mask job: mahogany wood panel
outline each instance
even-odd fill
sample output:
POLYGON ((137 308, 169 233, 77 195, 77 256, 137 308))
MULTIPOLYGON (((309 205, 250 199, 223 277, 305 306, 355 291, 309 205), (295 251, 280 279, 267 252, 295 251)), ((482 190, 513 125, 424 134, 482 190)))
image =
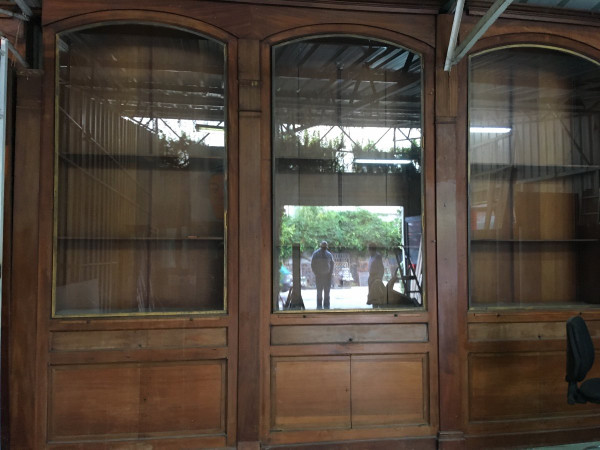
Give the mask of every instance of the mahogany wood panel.
POLYGON ((367 355, 390 354, 420 354, 428 352, 433 352, 436 348, 430 343, 376 343, 364 344, 351 342, 353 343, 333 344, 293 345, 284 345, 271 347, 271 356, 303 356, 328 355, 367 355))
POLYGON ((162 317, 157 321, 157 317, 147 316, 142 316, 135 318, 128 317, 108 318, 101 320, 92 320, 89 318, 82 318, 63 320, 55 320, 50 323, 49 328, 52 331, 100 331, 141 330, 189 329, 202 327, 211 328, 227 327, 231 320, 228 316, 221 314, 214 315, 193 315, 186 317, 162 317))
MULTIPOLYGON (((499 309, 494 311, 479 311, 475 310, 467 313, 467 318, 469 323, 516 323, 531 322, 532 312, 529 310, 517 310, 499 309)), ((581 315, 586 321, 590 327, 590 332, 594 326, 593 322, 600 320, 600 310, 585 308, 574 308, 562 310, 550 310, 536 311, 535 318, 535 322, 553 322, 557 321, 564 322, 573 315, 581 315)))
MULTIPOLYGON (((468 325, 468 333, 469 341, 505 341, 509 340, 513 341, 532 340, 546 340, 559 339, 563 341, 566 339, 566 324, 563 322, 527 322, 525 323, 472 323, 468 325)), ((594 326, 595 336, 599 335, 597 326, 594 326)), ((588 324, 591 333, 593 331, 589 323, 588 324)))
POLYGON ((429 421, 428 412, 429 408, 427 355, 381 355, 379 356, 353 356, 351 360, 351 381, 352 427, 392 425, 425 424, 429 421))
MULTIPOLYGON (((366 15, 364 11, 338 10, 286 7, 281 6, 232 4, 228 2, 200 2, 192 0, 175 3, 166 3, 160 0, 145 1, 142 10, 139 3, 133 0, 121 1, 117 0, 101 1, 71 2, 67 0, 51 0, 44 4, 43 24, 48 25, 54 22, 66 19, 60 26, 76 26, 91 19, 92 13, 102 12, 104 20, 116 19, 117 16, 134 20, 169 20, 168 15, 185 13, 187 17, 209 23, 240 38, 261 40, 271 35, 299 27, 320 24, 347 24, 357 27, 369 24, 378 28, 396 31, 406 36, 412 36, 433 47, 435 36, 431 31, 434 27, 434 16, 417 14, 394 14, 373 12, 366 15), (83 17, 73 17, 79 15, 83 17)), ((194 20, 188 19, 188 26, 193 26, 194 20)), ((399 12, 405 9, 400 6, 399 12)), ((187 20, 179 18, 180 22, 187 20)))
POLYGON ((141 372, 141 393, 144 406, 141 411, 140 422, 140 431, 144 433, 151 433, 161 430, 178 434, 194 434, 199 431, 203 433, 225 433, 226 368, 225 361, 194 364, 176 364, 168 366, 151 366, 143 368, 141 372))
POLYGON ((292 325, 309 324, 313 325, 320 324, 328 325, 339 324, 385 324, 394 323, 398 324, 403 323, 428 323, 431 319, 431 314, 427 311, 410 312, 404 311, 393 312, 387 311, 375 314, 365 314, 347 313, 341 312, 334 314, 322 314, 316 315, 304 313, 298 314, 298 312, 273 314, 270 318, 270 323, 275 326, 280 325, 292 325))
POLYGON ((162 349, 173 348, 177 349, 207 347, 221 347, 227 345, 226 328, 207 328, 205 329, 141 330, 121 331, 83 331, 75 333, 71 332, 55 332, 51 334, 51 346, 50 350, 54 352, 69 351, 123 350, 142 349, 162 349))
POLYGON ((140 369, 134 365, 127 367, 78 367, 70 368, 56 367, 51 370, 50 391, 49 439, 70 439, 85 437, 105 438, 109 435, 118 435, 136 436, 140 413, 140 369))
POLYGON ((232 358, 228 348, 226 347, 215 348, 207 347, 199 347, 201 348, 173 349, 151 349, 129 350, 111 350, 52 352, 49 356, 49 363, 53 365, 86 364, 121 363, 140 362, 175 362, 209 360, 232 358))
POLYGON ((349 428, 351 424, 350 391, 350 357, 313 357, 311 358, 273 358, 271 370, 271 415, 271 426, 273 430, 314 429, 349 428))
POLYGON ((504 302, 512 302, 513 298, 513 274, 511 269, 513 260, 511 248, 504 244, 498 244, 487 242, 471 242, 470 263, 472 267, 478 267, 477 271, 471 271, 470 276, 470 293, 471 299, 476 300, 478 304, 495 304, 499 299, 504 302))
POLYGON ((536 247, 523 250, 514 255, 514 292, 513 297, 515 302, 544 304, 561 303, 568 303, 576 300, 577 287, 576 272, 576 255, 574 251, 569 245, 549 243, 542 248, 536 247))
MULTIPOLYGON (((518 20, 499 19, 474 46, 470 53, 475 53, 484 49, 517 43, 532 43, 567 48, 589 56, 600 61, 600 50, 598 44, 597 26, 587 26, 586 21, 578 21, 579 25, 560 23, 551 24, 540 20, 541 15, 538 14, 534 20, 526 22, 518 20)), ((466 16, 462 22, 460 34, 461 38, 467 35, 472 27, 476 24, 478 18, 466 16)), ((559 10, 559 17, 565 18, 565 10, 559 10)))
POLYGON ((366 443, 362 440, 337 442, 330 442, 319 444, 312 443, 308 444, 276 445, 261 447, 266 450, 364 450, 368 444, 368 450, 437 450, 437 442, 435 438, 431 437, 428 438, 418 438, 412 439, 408 438, 394 439, 373 439, 366 443))
MULTIPOLYGON (((483 421, 514 420, 540 417, 559 416, 563 417, 597 409, 594 405, 590 404, 575 408, 566 402, 566 384, 564 380, 566 363, 566 352, 539 352, 491 353, 473 354, 469 355, 469 418, 470 422, 483 421)), ((600 367, 596 367, 589 376, 598 376, 600 367)))
POLYGON ((57 366, 51 369, 50 391, 49 438, 55 440, 98 439, 147 436, 223 433, 225 429, 225 361, 212 361, 198 363, 107 365, 57 366))
POLYGON ((466 409, 464 394, 466 385, 465 354, 463 345, 466 340, 466 317, 460 312, 467 310, 468 287, 467 282, 467 222, 466 123, 467 100, 466 89, 467 72, 464 63, 454 66, 450 72, 443 71, 452 23, 452 16, 439 15, 437 19, 435 72, 436 78, 435 132, 436 152, 435 156, 436 218, 437 282, 438 351, 439 359, 439 449, 461 449, 464 444, 464 416, 466 409))
POLYGON ((129 439, 115 440, 111 440, 110 443, 102 442, 92 442, 84 440, 80 442, 49 442, 45 448, 59 450, 147 450, 153 449, 168 450, 197 449, 208 449, 227 448, 226 437, 224 436, 214 435, 216 436, 207 436, 176 438, 144 438, 142 442, 135 443, 129 439))
POLYGON ((356 343, 391 342, 428 342, 428 331, 427 324, 399 324, 397 325, 333 325, 329 326, 315 325, 293 326, 279 326, 271 328, 271 345, 277 345, 306 344, 335 343, 349 342, 356 343))
MULTIPOLYGON (((517 239, 551 239, 558 240, 575 238, 575 222, 577 217, 575 209, 577 200, 577 194, 562 192, 543 192, 537 191, 518 191, 514 193, 514 211, 513 236, 517 239)), ((560 186, 552 187, 545 186, 546 189, 560 189, 560 186)), ((559 164, 555 161, 550 161, 545 164, 559 164)))
POLYGON ((262 307, 261 299, 261 276, 267 276, 260 262, 260 257, 264 254, 261 215, 259 206, 262 200, 261 171, 261 142, 262 144, 260 95, 261 89, 261 74, 259 66, 260 56, 258 43, 251 40, 240 40, 238 56, 238 76, 240 100, 239 121, 239 218, 240 225, 239 238, 240 253, 238 274, 233 275, 239 278, 239 346, 237 395, 238 401, 237 420, 238 442, 259 442, 261 416, 261 339, 259 323, 266 312, 262 307))
MULTIPOLYGON (((13 207, 12 196, 14 161, 14 135, 6 138, 4 169, 4 217, 2 266, 0 270, 0 275, 2 279, 2 299, 11 299, 12 236, 12 211, 13 207)), ((10 332, 9 334, 10 318, 8 307, 4 306, 0 314, 0 345, 1 349, 0 380, 5 380, 0 386, 0 411, 8 411, 9 387, 9 369, 8 359, 10 332)), ((6 130, 15 130, 14 120, 15 102, 15 85, 16 75, 13 70, 8 70, 7 86, 6 130)), ((0 417, 0 446, 8 449, 9 441, 9 414, 3 413, 0 417)))
POLYGON ((37 313, 38 275, 36 262, 38 258, 38 206, 39 184, 37 175, 39 170, 41 108, 41 71, 28 71, 19 75, 17 85, 14 175, 13 252, 11 275, 12 298, 8 306, 10 310, 10 329, 8 362, 10 373, 9 383, 10 433, 11 446, 15 448, 36 448, 37 430, 35 419, 35 407, 40 400, 36 395, 36 388, 38 384, 36 332, 37 313))

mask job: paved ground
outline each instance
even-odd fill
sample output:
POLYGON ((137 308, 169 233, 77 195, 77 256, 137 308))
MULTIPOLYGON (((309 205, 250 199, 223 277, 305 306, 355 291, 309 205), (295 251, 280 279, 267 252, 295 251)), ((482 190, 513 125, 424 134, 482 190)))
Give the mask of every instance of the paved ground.
MULTIPOLYGON (((368 286, 354 286, 354 287, 342 288, 332 288, 330 292, 330 309, 372 309, 372 305, 367 305, 368 286)), ((312 310, 316 309, 316 289, 304 288, 301 291, 302 298, 306 309, 308 310, 312 310)), ((280 294, 283 301, 285 301, 287 297, 287 292, 282 292, 280 294)))

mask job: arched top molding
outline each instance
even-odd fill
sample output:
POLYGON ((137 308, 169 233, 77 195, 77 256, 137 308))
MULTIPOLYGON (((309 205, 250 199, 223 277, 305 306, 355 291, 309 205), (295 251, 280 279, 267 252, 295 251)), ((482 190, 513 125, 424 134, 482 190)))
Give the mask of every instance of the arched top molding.
POLYGON ((122 10, 112 10, 87 13, 80 15, 70 17, 59 21, 54 22, 46 26, 57 34, 66 31, 74 31, 92 27, 126 23, 151 25, 173 27, 177 28, 225 43, 233 41, 235 36, 218 27, 196 19, 176 14, 158 11, 122 10))
POLYGON ((512 47, 524 46, 541 47, 569 53, 584 58, 588 59, 600 65, 600 50, 586 43, 563 36, 555 34, 543 33, 514 33, 494 36, 482 39, 475 45, 469 54, 469 58, 477 55, 512 47))
POLYGON ((326 36, 345 35, 368 39, 375 39, 387 42, 407 49, 422 54, 423 56, 433 54, 433 48, 427 43, 421 40, 399 32, 387 29, 376 27, 363 25, 331 23, 305 26, 289 29, 269 36, 262 41, 267 45, 272 46, 317 37, 326 36))

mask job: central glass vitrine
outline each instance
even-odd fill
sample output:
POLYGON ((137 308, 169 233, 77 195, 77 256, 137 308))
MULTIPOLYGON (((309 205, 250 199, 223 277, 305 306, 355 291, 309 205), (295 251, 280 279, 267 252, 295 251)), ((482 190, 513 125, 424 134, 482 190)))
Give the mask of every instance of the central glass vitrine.
POLYGON ((372 39, 346 36, 323 36, 279 44, 272 50, 273 210, 273 311, 310 310, 357 310, 387 308, 423 308, 423 255, 422 208, 423 162, 422 109, 422 61, 419 54, 393 44, 372 39))

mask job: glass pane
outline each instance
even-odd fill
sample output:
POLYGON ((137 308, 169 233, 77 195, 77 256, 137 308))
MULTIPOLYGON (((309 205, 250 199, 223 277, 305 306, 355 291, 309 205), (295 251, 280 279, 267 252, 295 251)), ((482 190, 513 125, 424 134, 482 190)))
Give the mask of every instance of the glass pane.
POLYGON ((56 315, 78 315, 191 312, 224 309, 224 229, 226 154, 225 145, 225 66, 223 45, 197 35, 170 28, 129 24, 99 27, 61 34, 58 39, 58 91, 56 169, 57 173, 55 279, 54 311, 56 315))
POLYGON ((418 308, 423 306, 422 187, 421 58, 413 52, 388 43, 352 37, 332 36, 278 45, 273 52, 273 307, 274 311, 329 309, 347 310, 385 308, 418 308))
POLYGON ((490 52, 473 57, 470 63, 470 132, 469 136, 470 196, 470 301, 472 306, 488 307, 503 306, 563 306, 600 302, 600 288, 592 263, 599 255, 600 92, 598 88, 600 67, 587 59, 568 53, 545 48, 519 47, 490 52))

